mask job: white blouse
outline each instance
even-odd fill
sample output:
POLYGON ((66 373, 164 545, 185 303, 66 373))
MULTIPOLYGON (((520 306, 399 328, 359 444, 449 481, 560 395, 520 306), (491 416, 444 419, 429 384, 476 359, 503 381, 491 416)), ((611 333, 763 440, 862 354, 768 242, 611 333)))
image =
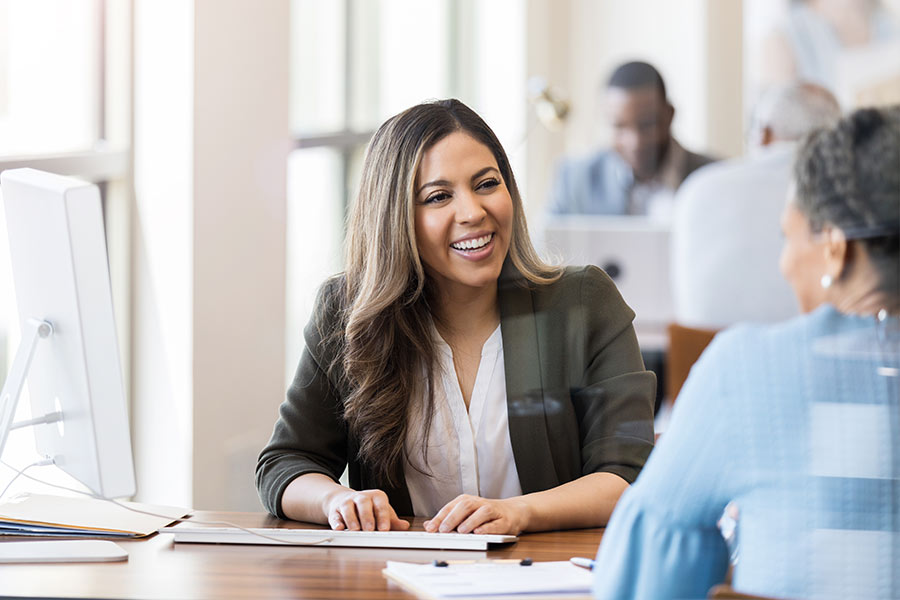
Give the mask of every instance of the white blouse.
POLYGON ((420 393, 414 400, 418 402, 410 421, 410 429, 406 439, 408 460, 405 465, 405 477, 415 516, 432 517, 448 502, 463 493, 488 498, 506 498, 522 494, 509 434, 504 361, 501 330, 499 325, 483 346, 468 412, 466 407, 454 368, 452 350, 435 330, 434 335, 438 352, 437 382, 434 387, 434 413, 428 436, 427 464, 423 455, 424 419, 420 393))

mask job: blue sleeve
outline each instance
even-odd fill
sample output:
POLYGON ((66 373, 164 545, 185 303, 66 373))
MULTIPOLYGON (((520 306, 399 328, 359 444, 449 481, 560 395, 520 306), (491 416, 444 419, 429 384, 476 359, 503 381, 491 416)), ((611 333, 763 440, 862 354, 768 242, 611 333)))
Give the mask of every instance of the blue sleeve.
POLYGON ((736 483, 730 479, 734 472, 735 456, 733 445, 736 425, 730 404, 735 401, 727 386, 727 361, 738 358, 727 348, 731 335, 720 336, 695 365, 676 403, 669 429, 664 433, 635 484, 622 497, 603 536, 595 569, 594 594, 596 598, 705 598, 710 587, 723 581, 728 564, 728 550, 716 524, 727 502, 733 497, 736 483))

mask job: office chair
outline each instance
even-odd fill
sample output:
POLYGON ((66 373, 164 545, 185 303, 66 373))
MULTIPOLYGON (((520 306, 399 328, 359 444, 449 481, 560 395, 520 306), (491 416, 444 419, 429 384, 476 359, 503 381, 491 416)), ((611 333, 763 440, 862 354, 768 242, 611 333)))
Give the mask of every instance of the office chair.
POLYGON ((666 396, 670 402, 674 402, 693 365, 719 330, 693 328, 671 323, 667 329, 669 344, 666 356, 666 396))

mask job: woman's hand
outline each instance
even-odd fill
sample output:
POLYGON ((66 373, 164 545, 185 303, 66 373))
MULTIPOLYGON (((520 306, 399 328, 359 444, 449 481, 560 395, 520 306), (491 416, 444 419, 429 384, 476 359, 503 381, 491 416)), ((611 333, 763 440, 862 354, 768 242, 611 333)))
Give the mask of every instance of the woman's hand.
POLYGON ((517 535, 527 529, 530 516, 529 506, 520 497, 498 500, 469 495, 460 495, 448 503, 431 519, 424 524, 426 531, 443 533, 455 531, 462 533, 489 534, 506 534, 517 535))
POLYGON ((376 489, 357 491, 342 487, 333 494, 329 494, 323 505, 323 510, 332 529, 337 530, 370 531, 407 530, 410 526, 409 522, 398 518, 396 513, 389 503, 387 493, 376 489))

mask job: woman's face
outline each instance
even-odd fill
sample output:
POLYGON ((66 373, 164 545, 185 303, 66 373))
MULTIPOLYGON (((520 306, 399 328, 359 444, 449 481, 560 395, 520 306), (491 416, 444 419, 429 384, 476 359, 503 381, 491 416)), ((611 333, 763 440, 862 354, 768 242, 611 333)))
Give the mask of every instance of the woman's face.
POLYGON ((464 132, 454 132, 441 140, 425 152, 416 175, 415 190, 415 232, 418 251, 427 272, 444 292, 456 288, 482 288, 495 285, 509 248, 512 232, 513 202, 490 149, 464 132))
POLYGON ((794 204, 791 197, 786 205, 781 218, 781 226, 784 238, 784 243, 780 258, 780 268, 783 275, 793 289, 802 312, 810 312, 826 300, 826 290, 822 288, 821 279, 826 273, 826 264, 823 240, 812 232, 808 219, 794 204))

